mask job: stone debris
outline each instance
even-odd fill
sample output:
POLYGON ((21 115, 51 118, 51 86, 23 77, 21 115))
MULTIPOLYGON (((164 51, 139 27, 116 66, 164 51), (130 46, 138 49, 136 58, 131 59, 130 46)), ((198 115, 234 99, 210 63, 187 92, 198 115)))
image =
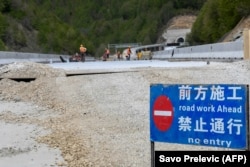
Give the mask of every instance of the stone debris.
MULTIPOLYGON (((65 162, 58 162, 57 166, 77 167, 94 166, 150 166, 150 149, 148 108, 149 106, 149 88, 151 83, 161 83, 165 84, 188 83, 196 84, 203 83, 250 84, 250 79, 249 74, 250 68, 250 61, 239 61, 237 62, 210 62, 210 64, 203 67, 183 68, 163 68, 137 69, 137 72, 128 72, 108 74, 101 74, 66 77, 63 70, 56 70, 44 64, 28 63, 16 63, 7 65, 0 68, 0 76, 5 79, 0 79, 0 98, 2 101, 31 102, 48 110, 38 110, 41 113, 50 111, 52 116, 48 115, 42 119, 37 118, 33 116, 25 115, 10 115, 6 112, 0 116, 0 120, 7 118, 8 122, 15 121, 18 123, 24 122, 38 125, 52 132, 36 139, 38 142, 47 144, 52 148, 58 148, 62 152, 65 162), (30 82, 18 82, 7 78, 12 77, 17 74, 29 77, 34 77, 38 79, 30 82)), ((183 146, 165 143, 160 149, 167 150, 188 150, 195 149, 212 150, 212 148, 203 147, 183 146)), ((9 153, 17 151, 15 150, 3 149, 9 153)), ((38 113, 34 115, 40 117, 38 113)))
POLYGON ((45 64, 36 63, 32 62, 16 62, 18 63, 13 63, 0 67, 0 78, 31 78, 50 77, 61 77, 65 76, 65 74, 64 70, 56 69, 53 68, 45 64))

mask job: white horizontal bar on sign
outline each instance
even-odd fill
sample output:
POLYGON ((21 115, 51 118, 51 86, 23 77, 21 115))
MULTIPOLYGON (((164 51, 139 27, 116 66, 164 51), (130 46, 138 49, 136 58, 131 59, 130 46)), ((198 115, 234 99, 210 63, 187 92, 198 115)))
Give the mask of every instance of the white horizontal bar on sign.
POLYGON ((154 113, 155 116, 172 116, 172 112, 170 111, 159 110, 155 110, 154 113))

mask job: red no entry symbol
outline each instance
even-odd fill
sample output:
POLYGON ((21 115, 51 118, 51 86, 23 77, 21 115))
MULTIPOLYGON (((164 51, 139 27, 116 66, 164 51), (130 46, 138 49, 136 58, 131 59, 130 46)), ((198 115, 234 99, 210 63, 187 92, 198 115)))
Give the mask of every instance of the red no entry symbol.
POLYGON ((164 131, 168 130, 171 126, 173 121, 173 116, 174 116, 172 103, 171 103, 170 99, 166 96, 162 95, 163 96, 159 96, 156 100, 153 107, 153 118, 155 125, 160 131, 164 131))

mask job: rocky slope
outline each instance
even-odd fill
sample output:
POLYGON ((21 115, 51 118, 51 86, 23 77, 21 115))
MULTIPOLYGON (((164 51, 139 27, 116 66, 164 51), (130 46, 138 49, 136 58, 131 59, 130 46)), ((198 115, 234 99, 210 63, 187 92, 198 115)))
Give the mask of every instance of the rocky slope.
POLYGON ((243 30, 246 29, 250 29, 250 16, 242 18, 242 20, 236 25, 234 29, 232 29, 229 33, 225 35, 226 36, 222 38, 222 42, 226 42, 235 41, 235 40, 240 38, 240 36, 241 38, 243 34, 243 30))
POLYGON ((167 29, 191 29, 193 24, 195 21, 197 17, 194 15, 180 15, 182 16, 177 16, 173 18, 169 21, 167 25, 167 29))

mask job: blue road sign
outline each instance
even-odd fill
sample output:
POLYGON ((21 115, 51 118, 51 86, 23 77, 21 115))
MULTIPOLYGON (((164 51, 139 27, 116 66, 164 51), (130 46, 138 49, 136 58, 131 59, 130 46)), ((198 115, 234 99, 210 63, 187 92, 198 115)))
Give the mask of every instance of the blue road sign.
POLYGON ((180 84, 174 85, 152 84, 150 87, 150 137, 151 141, 166 142, 184 144, 189 144, 206 146, 221 147, 239 149, 246 149, 248 140, 247 138, 248 130, 247 106, 248 98, 247 94, 248 90, 248 85, 242 85, 228 84, 184 85, 180 84))

